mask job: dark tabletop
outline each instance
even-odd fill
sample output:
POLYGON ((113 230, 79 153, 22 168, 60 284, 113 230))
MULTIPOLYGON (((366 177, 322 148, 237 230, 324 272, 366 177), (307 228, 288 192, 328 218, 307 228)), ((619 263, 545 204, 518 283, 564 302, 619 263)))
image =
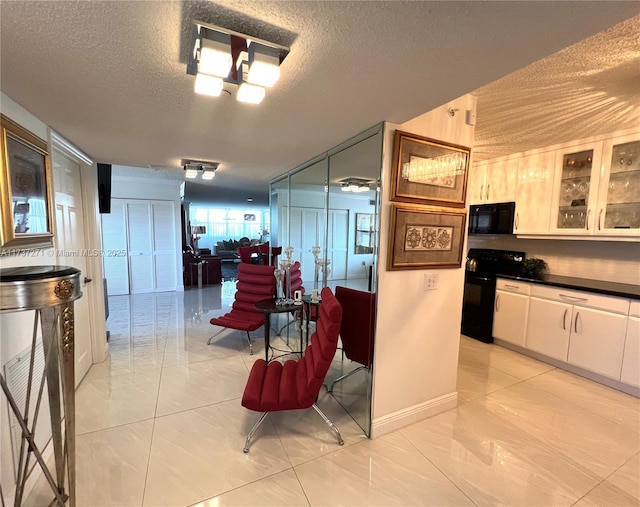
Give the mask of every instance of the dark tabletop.
POLYGON ((300 308, 301 305, 290 304, 286 305, 276 305, 276 300, 272 298, 261 300, 255 303, 255 309, 260 312, 265 313, 285 313, 294 311, 300 308))

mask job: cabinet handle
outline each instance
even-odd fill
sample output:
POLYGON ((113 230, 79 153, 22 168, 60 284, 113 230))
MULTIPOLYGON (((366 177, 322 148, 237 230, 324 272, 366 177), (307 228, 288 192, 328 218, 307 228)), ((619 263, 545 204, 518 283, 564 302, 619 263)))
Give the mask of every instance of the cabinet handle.
POLYGON ((505 287, 507 288, 516 289, 514 290, 519 290, 519 286, 512 285, 508 284, 505 284, 505 287))
POLYGON ((483 198, 484 184, 481 185, 480 194, 480 202, 481 200, 482 202, 483 198))
POLYGON ((565 330, 566 330, 566 318, 568 311, 569 310, 565 309, 563 317, 562 325, 562 329, 565 330))
POLYGON ((563 294, 559 292, 559 296, 570 300, 571 301, 588 301, 588 298, 577 297, 563 294))
POLYGON ((599 212, 598 219, 598 230, 601 230, 601 219, 603 211, 602 207, 599 212))
POLYGON ((519 212, 516 212, 515 227, 516 231, 518 229, 519 225, 519 212))
POLYGON ((577 312, 576 315, 576 317, 574 321, 574 331, 577 335, 578 332, 577 327, 579 315, 579 312, 577 312))
POLYGON ((589 209, 587 213, 586 224, 586 230, 589 231, 589 227, 590 215, 591 210, 589 209))
POLYGON ((496 311, 499 311, 499 305, 500 297, 499 293, 496 297, 496 311))
POLYGON ((489 198, 490 184, 487 184, 486 199, 488 202, 489 198))

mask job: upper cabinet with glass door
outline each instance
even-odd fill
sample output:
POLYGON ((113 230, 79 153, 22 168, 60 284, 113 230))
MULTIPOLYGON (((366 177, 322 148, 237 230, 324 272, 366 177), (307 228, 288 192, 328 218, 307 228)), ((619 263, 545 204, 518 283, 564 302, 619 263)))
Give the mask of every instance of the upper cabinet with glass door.
POLYGON ((553 192, 552 203, 553 203, 549 229, 553 234, 576 235, 592 234, 597 207, 598 187, 602 153, 602 142, 593 143, 562 148, 556 151, 556 168, 555 175, 556 179, 553 192))
POLYGON ((616 136, 588 144, 561 149, 556 152, 556 178, 553 194, 553 205, 549 231, 553 234, 593 236, 638 236, 640 229, 640 133, 616 136))
POLYGON ((604 140, 603 153, 604 161, 598 200, 598 207, 595 225, 595 234, 602 235, 613 235, 617 236, 636 235, 640 232, 640 134, 635 134, 604 140))

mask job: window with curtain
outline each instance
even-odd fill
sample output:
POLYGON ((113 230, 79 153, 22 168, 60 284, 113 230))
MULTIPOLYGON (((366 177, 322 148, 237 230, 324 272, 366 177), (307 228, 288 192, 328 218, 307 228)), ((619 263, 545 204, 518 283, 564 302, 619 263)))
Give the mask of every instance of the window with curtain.
POLYGON ((245 237, 258 243, 269 241, 269 215, 268 210, 252 210, 221 208, 200 207, 192 204, 189 213, 191 226, 206 226, 206 233, 199 235, 200 239, 198 243, 199 248, 210 248, 213 252, 218 241, 238 240, 245 237))

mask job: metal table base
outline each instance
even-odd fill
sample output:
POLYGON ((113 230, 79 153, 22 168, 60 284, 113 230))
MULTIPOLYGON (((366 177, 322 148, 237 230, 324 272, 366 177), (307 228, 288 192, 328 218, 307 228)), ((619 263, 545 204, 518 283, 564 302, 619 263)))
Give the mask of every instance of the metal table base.
MULTIPOLYGON (((0 270, 0 312, 4 313, 31 310, 35 310, 31 347, 28 382, 25 407, 19 407, 0 370, 0 385, 21 430, 21 440, 15 489, 14 506, 22 505, 32 458, 40 466, 53 494, 52 505, 75 507, 75 442, 74 301, 82 296, 79 269, 63 266, 34 266, 22 268, 8 268, 0 270), (45 381, 50 414, 53 452, 55 463, 54 471, 49 469, 35 441, 35 431, 45 388, 45 381), (44 355, 44 372, 38 386, 34 386, 35 371, 35 352, 39 327, 41 332, 44 355), (28 419, 32 411, 34 417, 28 419)), ((1 339, 11 339, 10 335, 1 339)))

